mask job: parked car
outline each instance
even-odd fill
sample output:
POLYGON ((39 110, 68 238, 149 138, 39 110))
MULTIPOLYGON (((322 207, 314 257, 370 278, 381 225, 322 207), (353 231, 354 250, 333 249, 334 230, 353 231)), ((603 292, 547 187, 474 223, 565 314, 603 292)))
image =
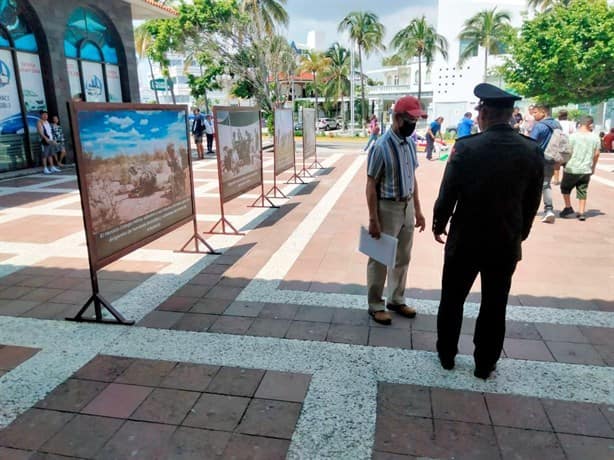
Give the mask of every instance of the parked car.
POLYGON ((317 129, 326 131, 334 129, 339 129, 339 126, 338 121, 332 118, 320 118, 317 124, 317 129))
POLYGON ((37 93, 26 88, 23 92, 24 101, 26 108, 27 112, 37 112, 46 109, 46 105, 44 99, 37 93))
POLYGON ((303 127, 302 122, 300 121, 298 121, 294 123, 294 130, 297 131, 302 131, 303 127))

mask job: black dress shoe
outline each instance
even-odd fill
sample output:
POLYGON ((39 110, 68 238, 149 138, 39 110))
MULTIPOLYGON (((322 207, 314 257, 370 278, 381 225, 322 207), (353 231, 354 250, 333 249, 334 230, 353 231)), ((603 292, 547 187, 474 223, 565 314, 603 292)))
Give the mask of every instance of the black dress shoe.
POLYGON ((491 365, 493 366, 487 367, 476 367, 474 371, 474 376, 482 379, 487 380, 490 375, 496 368, 496 364, 491 365))
POLYGON ((446 370, 452 370, 455 366, 455 362, 454 357, 450 358, 442 357, 444 356, 439 355, 439 359, 442 367, 446 370))

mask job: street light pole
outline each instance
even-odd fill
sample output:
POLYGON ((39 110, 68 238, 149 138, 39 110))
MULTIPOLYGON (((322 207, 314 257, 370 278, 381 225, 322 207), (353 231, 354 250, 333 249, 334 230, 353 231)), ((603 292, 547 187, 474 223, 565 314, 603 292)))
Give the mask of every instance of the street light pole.
POLYGON ((350 127, 350 133, 353 138, 354 135, 355 119, 354 86, 354 43, 350 40, 351 59, 350 80, 351 84, 350 89, 350 110, 351 114, 350 127))

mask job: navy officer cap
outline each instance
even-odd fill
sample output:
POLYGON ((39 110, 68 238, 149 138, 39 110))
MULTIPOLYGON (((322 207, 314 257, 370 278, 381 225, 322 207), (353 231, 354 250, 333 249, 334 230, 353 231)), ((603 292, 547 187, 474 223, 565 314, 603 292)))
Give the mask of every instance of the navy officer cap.
POLYGON ((474 95, 480 99, 480 106, 484 105, 499 108, 513 108, 515 101, 521 100, 522 98, 516 95, 507 92, 494 85, 487 83, 479 83, 474 89, 474 95))

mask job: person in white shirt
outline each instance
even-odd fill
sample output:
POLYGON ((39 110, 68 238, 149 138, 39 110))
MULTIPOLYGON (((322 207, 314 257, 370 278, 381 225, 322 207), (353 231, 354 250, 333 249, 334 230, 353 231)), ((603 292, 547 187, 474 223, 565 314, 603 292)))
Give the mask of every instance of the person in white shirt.
MULTIPOLYGON (((562 132, 568 136, 576 132, 576 123, 572 121, 568 120, 568 110, 560 110, 558 113, 558 121, 561 126, 562 132)), ((560 185, 560 174, 561 164, 556 162, 554 169, 553 178, 553 185, 560 185)))
POLYGON ((43 167, 43 174, 50 174, 61 171, 61 170, 54 165, 54 157, 57 160, 55 153, 57 143, 54 139, 52 129, 48 119, 48 112, 44 110, 40 112, 40 118, 37 124, 37 131, 41 140, 41 156, 43 167))
POLYGON ((206 116, 204 124, 207 143, 207 154, 213 154, 214 152, 213 147, 214 135, 215 133, 214 128, 214 124, 212 116, 209 112, 206 116))

